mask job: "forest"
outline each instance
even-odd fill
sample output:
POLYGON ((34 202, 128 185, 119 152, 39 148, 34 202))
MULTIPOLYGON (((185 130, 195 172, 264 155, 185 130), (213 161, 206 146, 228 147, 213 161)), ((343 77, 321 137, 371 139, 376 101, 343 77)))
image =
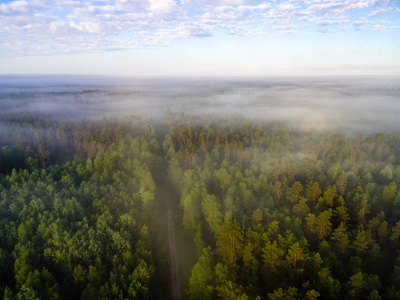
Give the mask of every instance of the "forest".
POLYGON ((133 116, 73 121, 48 119, 38 114, 16 113, 1 115, 0 143, 0 294, 6 299, 171 299, 172 284, 165 201, 172 207, 177 240, 178 262, 182 299, 400 299, 400 136, 383 134, 353 136, 329 131, 323 132, 291 126, 283 122, 252 121, 239 117, 206 117, 174 113, 168 110, 163 125, 133 116))

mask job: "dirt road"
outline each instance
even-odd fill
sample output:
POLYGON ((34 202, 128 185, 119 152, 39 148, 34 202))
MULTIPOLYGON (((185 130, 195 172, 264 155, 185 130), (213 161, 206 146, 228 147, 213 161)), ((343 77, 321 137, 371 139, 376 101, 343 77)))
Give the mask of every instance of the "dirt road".
POLYGON ((177 300, 181 300, 182 298, 181 289, 181 285, 178 271, 177 254, 175 240, 175 234, 173 224, 172 212, 170 204, 168 199, 164 196, 164 200, 166 208, 168 228, 168 233, 169 249, 171 268, 171 277, 172 295, 172 299, 177 300))

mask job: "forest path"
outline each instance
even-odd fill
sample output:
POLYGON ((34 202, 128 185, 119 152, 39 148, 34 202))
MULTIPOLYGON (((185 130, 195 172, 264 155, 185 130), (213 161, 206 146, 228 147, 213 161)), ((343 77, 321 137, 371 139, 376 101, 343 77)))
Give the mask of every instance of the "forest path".
POLYGON ((181 284, 179 275, 178 271, 178 267, 177 252, 175 240, 175 233, 173 223, 172 211, 169 199, 165 196, 163 196, 166 209, 168 228, 168 233, 169 249, 171 268, 171 277, 172 283, 171 281, 172 293, 172 299, 177 300, 182 300, 181 288, 181 284))

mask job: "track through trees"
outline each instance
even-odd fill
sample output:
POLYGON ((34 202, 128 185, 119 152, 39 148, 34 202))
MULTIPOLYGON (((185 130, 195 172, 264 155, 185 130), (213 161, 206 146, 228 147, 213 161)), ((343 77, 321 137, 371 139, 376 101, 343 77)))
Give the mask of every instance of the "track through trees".
POLYGON ((172 295, 172 299, 177 300, 181 300, 182 298, 181 290, 181 286, 178 269, 177 253, 175 239, 175 235, 174 228, 173 224, 172 211, 169 200, 165 196, 164 198, 165 206, 166 208, 168 228, 168 235, 169 249, 171 268, 171 281, 172 295))

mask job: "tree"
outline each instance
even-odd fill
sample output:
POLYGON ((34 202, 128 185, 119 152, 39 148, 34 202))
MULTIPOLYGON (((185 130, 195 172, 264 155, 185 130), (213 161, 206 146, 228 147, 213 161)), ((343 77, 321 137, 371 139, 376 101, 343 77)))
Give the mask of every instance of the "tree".
POLYGON ((347 179, 345 174, 341 174, 336 181, 336 186, 340 195, 343 195, 345 193, 345 189, 347 184, 347 179))
POLYGON ((222 220, 222 215, 219 204, 216 200, 215 196, 207 194, 201 204, 202 208, 203 214, 211 231, 215 234, 217 234, 222 220))
POLYGON ((146 262, 141 258, 139 264, 135 269, 130 277, 131 284, 129 285, 128 294, 130 298, 145 299, 150 299, 150 293, 149 288, 150 284, 151 272, 148 267, 146 262))
POLYGON ((308 205, 307 204, 307 199, 303 197, 300 197, 300 199, 298 203, 294 205, 293 210, 293 214, 298 217, 303 218, 305 218, 310 211, 310 209, 308 205))
POLYGON ((46 150, 43 145, 40 145, 38 148, 38 157, 42 163, 42 167, 45 168, 45 161, 49 158, 50 152, 51 151, 46 150))
POLYGON ((378 291, 377 290, 373 290, 373 292, 372 290, 367 299, 368 300, 382 300, 382 297, 380 296, 378 291))
POLYGON ((281 288, 278 289, 273 292, 274 293, 269 293, 268 296, 270 300, 294 300, 298 299, 297 296, 297 289, 293 287, 287 288, 289 289, 284 290, 281 288))
POLYGON ((203 253, 198 262, 194 265, 189 282, 189 294, 192 299, 212 299, 214 287, 210 284, 212 283, 212 279, 211 275, 212 273, 210 257, 211 255, 209 248, 204 248, 203 253))
POLYGON ((332 189, 332 187, 327 187, 329 188, 325 189, 323 196, 319 198, 317 206, 317 210, 320 211, 330 208, 333 206, 334 197, 336 196, 336 189, 335 185, 332 189))
POLYGON ((267 233, 268 238, 273 241, 274 239, 275 241, 278 237, 279 229, 279 222, 277 221, 273 221, 269 224, 268 228, 267 233))
POLYGON ((363 276, 362 272, 359 272, 350 277, 349 282, 347 283, 349 291, 349 298, 352 299, 362 299, 366 289, 366 284, 364 280, 363 281, 363 276))
POLYGON ((385 186, 383 190, 382 197, 383 202, 386 204, 391 204, 395 196, 397 188, 397 184, 394 182, 393 182, 389 185, 385 186))
POLYGON ((84 268, 79 264, 74 268, 74 269, 73 273, 74 281, 80 283, 80 282, 84 282, 86 278, 86 272, 84 268))
POLYGON ((323 268, 318 272, 317 277, 317 279, 316 286, 318 290, 324 297, 324 299, 330 299, 332 300, 341 298, 340 297, 341 285, 339 281, 331 276, 331 271, 327 268, 323 268))
POLYGON ((317 217, 313 213, 309 213, 305 219, 306 223, 306 230, 311 237, 314 234, 316 226, 317 217))
POLYGON ((286 256, 286 261, 288 265, 289 269, 289 274, 291 275, 293 282, 294 285, 296 285, 297 274, 302 273, 303 269, 300 267, 300 263, 308 260, 308 254, 304 253, 304 249, 300 246, 299 242, 297 242, 295 243, 289 247, 288 252, 286 256))
POLYGON ((394 227, 392 229, 392 233, 390 238, 394 243, 398 245, 399 243, 400 245, 400 221, 398 221, 394 227))
POLYGON ((217 240, 217 245, 218 251, 222 259, 226 264, 229 267, 235 264, 237 260, 240 256, 242 252, 242 245, 243 237, 241 232, 240 227, 235 219, 234 221, 228 221, 223 225, 220 228, 217 240))
POLYGON ((392 167, 391 165, 387 165, 386 167, 381 170, 379 174, 382 181, 385 182, 390 182, 393 178, 393 172, 392 167))
POLYGON ((282 183, 280 181, 276 181, 274 185, 273 184, 272 189, 276 199, 276 206, 279 207, 281 206, 282 190, 282 183))
POLYGON ((348 209, 344 205, 344 200, 342 199, 343 200, 343 204, 340 206, 336 207, 334 211, 333 210, 333 214, 335 222, 334 222, 336 225, 342 223, 342 222, 345 223, 349 221, 350 219, 349 215, 347 212, 348 209))
POLYGON ((182 198, 181 203, 183 207, 183 224, 186 229, 193 231, 200 225, 200 221, 201 201, 205 198, 206 194, 205 189, 200 187, 197 185, 189 192, 187 196, 182 198))
POLYGON ((388 222, 386 221, 382 221, 379 226, 377 230, 377 236, 379 239, 379 243, 382 244, 382 243, 386 237, 387 237, 389 233, 388 226, 388 222))
POLYGON ((243 253, 243 260, 246 276, 248 276, 251 266, 253 259, 254 261, 253 251, 253 247, 251 243, 249 241, 244 248, 243 253))
POLYGON ((346 231, 346 228, 344 223, 342 222, 339 227, 335 229, 333 233, 331 238, 333 242, 333 246, 336 251, 336 253, 343 257, 344 256, 348 253, 349 248, 350 244, 350 240, 346 231))
POLYGON ((353 241, 353 245, 352 245, 358 256, 359 256, 364 253, 368 249, 370 242, 370 232, 368 231, 366 232, 363 227, 364 226, 359 226, 359 227, 356 234, 355 240, 353 241))
POLYGON ((247 295, 243 292, 243 288, 242 287, 237 285, 233 282, 229 280, 230 281, 225 281, 223 284, 219 285, 216 289, 218 293, 218 297, 221 299, 234 300, 247 300, 249 299, 247 295))
POLYGON ((275 240, 272 244, 269 240, 263 249, 263 254, 262 256, 266 271, 267 275, 267 292, 269 292, 271 288, 272 280, 272 278, 278 274, 279 269, 283 262, 282 259, 284 252, 283 250, 279 248, 277 243, 275 240))
POLYGON ((294 204, 296 204, 302 193, 304 189, 302 185, 299 181, 296 181, 293 185, 290 190, 289 200, 294 204))
POLYGON ((6 300, 11 300, 15 299, 14 294, 9 287, 5 287, 4 292, 3 299, 6 300))
POLYGON ((315 289, 313 289, 309 291, 308 290, 304 299, 307 300, 317 300, 319 298, 320 294, 319 292, 314 290, 315 289))
POLYGON ((316 201, 321 194, 322 192, 319 186, 318 182, 310 182, 307 187, 306 190, 306 196, 307 198, 311 203, 312 208, 314 209, 314 208, 316 201))
POLYGON ((332 210, 330 209, 319 214, 316 220, 315 225, 315 232, 317 233, 319 241, 330 234, 331 230, 332 224, 330 221, 330 219, 332 215, 332 210))
POLYGON ((255 223, 255 225, 261 222, 263 218, 263 215, 261 210, 260 209, 256 209, 253 213, 251 218, 254 225, 255 223))
POLYGON ((41 299, 35 290, 31 287, 23 285, 17 295, 17 299, 20 300, 39 300, 41 299))
POLYGON ((316 277, 321 268, 323 261, 319 253, 316 253, 311 259, 312 268, 313 276, 313 283, 315 283, 316 277))

